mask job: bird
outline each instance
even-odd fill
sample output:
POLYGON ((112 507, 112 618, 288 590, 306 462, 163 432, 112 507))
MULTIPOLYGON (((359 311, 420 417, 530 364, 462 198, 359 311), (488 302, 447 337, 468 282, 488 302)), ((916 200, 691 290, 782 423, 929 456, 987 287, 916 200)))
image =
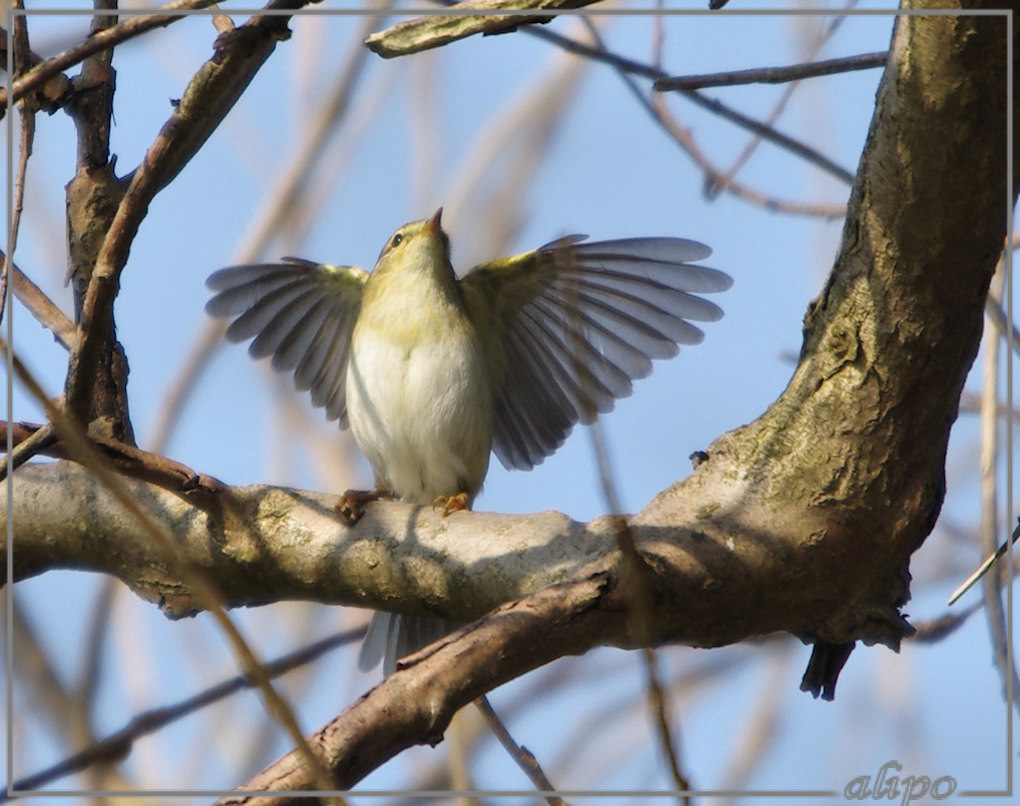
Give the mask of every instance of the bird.
MULTIPOLYGON (((387 498, 441 508, 444 515, 470 508, 483 485, 492 453, 509 469, 531 469, 560 447, 576 423, 589 424, 632 391, 632 381, 649 375, 653 360, 675 357, 680 346, 701 343, 704 332, 691 322, 714 322, 723 316, 720 306, 698 295, 727 291, 733 279, 722 271, 693 263, 708 258, 713 250, 700 242, 676 237, 640 237, 590 242, 585 235, 568 235, 528 252, 483 263, 460 276, 454 271, 441 207, 432 217, 403 225, 388 238, 372 271, 287 257, 282 262, 228 267, 211 273, 206 284, 215 293, 205 306, 209 315, 229 319, 226 338, 237 343, 252 339, 248 352, 255 359, 270 357, 273 370, 292 374, 297 391, 310 391, 311 402, 349 431, 374 472, 375 490, 344 492, 336 511, 355 521, 369 500, 387 498)), ((384 674, 391 674, 399 658, 443 636, 452 625, 427 616, 404 616, 376 612, 359 656, 359 667, 367 671, 383 660, 384 674)))

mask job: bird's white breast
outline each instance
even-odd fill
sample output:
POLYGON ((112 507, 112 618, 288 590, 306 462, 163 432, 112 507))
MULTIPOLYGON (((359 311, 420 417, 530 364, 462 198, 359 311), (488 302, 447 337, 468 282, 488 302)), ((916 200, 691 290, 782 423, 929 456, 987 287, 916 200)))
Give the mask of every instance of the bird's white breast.
POLYGON ((473 499, 485 478, 491 447, 491 394, 481 342, 460 308, 447 301, 408 295, 407 300, 387 300, 386 318, 360 317, 353 336, 346 391, 348 414, 352 434, 375 472, 377 486, 388 489, 404 500, 431 505, 438 496, 450 496, 464 491, 473 499))

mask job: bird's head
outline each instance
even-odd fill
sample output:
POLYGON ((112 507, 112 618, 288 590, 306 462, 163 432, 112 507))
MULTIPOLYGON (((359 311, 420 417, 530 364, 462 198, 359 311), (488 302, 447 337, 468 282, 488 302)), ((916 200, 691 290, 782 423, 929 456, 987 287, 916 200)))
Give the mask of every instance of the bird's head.
POLYGON ((443 271, 451 273, 449 238, 441 226, 442 207, 431 218, 409 223, 403 226, 391 235, 381 252, 373 272, 374 274, 401 273, 415 271, 443 271))

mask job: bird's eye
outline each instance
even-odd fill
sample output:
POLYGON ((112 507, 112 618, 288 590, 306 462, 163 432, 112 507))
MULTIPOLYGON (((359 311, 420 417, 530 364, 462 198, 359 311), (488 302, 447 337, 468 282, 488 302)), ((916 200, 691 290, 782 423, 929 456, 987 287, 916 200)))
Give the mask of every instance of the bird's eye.
POLYGON ((403 241, 404 237, 402 233, 398 233, 393 236, 391 243, 391 247, 395 247, 399 245, 403 241))

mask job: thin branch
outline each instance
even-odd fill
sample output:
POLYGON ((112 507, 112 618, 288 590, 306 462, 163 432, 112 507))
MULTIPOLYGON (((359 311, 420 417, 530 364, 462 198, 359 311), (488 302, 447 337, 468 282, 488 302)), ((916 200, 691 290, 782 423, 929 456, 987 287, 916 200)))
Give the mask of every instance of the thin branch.
MULTIPOLYGON (((325 146, 338 129, 348 112, 352 98, 361 78, 368 53, 360 44, 360 39, 385 16, 366 13, 358 43, 340 68, 332 88, 311 125, 300 129, 303 138, 276 180, 274 188, 267 194, 268 201, 256 214, 246 233, 240 239, 243 249, 233 262, 240 264, 256 262, 284 222, 295 217, 295 210, 308 192, 307 185, 309 177, 317 173, 315 169, 325 146)), ((219 321, 208 320, 199 332, 180 369, 177 377, 165 393, 147 444, 152 450, 159 451, 166 445, 190 397, 215 350, 222 345, 225 326, 219 321)), ((389 0, 373 0, 373 6, 380 7, 389 4, 389 0)), ((312 220, 313 216, 301 217, 303 224, 312 220)))
POLYGON ((845 205, 823 205, 805 204, 777 199, 753 190, 733 181, 726 183, 724 175, 712 165, 711 161, 700 149, 690 132, 679 125, 669 112, 664 97, 658 93, 647 99, 632 76, 636 74, 651 77, 662 75, 661 71, 607 52, 604 48, 594 48, 543 29, 527 29, 534 35, 551 41, 569 52, 592 57, 615 66, 621 79, 653 120, 702 168, 711 187, 724 186, 728 192, 769 210, 799 215, 821 216, 827 218, 839 218, 846 214, 845 205))
MULTIPOLYGON (((682 793, 682 803, 689 806, 690 799, 686 792, 691 788, 689 780, 682 771, 672 729, 667 699, 659 680, 653 637, 649 632, 653 607, 653 600, 648 580, 653 574, 648 560, 640 551, 626 519, 622 514, 613 514, 613 532, 622 560, 621 579, 633 604, 628 622, 628 630, 632 632, 641 648, 646 680, 648 706, 654 722, 661 750, 669 767, 675 788, 682 793)), ((623 509, 618 494, 608 448, 600 422, 596 419, 590 427, 602 495, 611 513, 622 513, 623 509)), ((581 338, 581 323, 575 321, 571 329, 577 339, 581 338)), ((598 31, 588 23, 589 31, 598 42, 598 31)), ((580 378, 586 377, 579 366, 574 369, 580 378)), ((583 355, 579 349, 574 349, 574 356, 583 355)))
MULTIPOLYGON (((752 705, 742 729, 738 730, 732 757, 724 774, 721 788, 735 792, 747 787, 754 772, 761 767, 775 747, 781 731, 784 714, 784 685, 789 676, 792 643, 786 641, 775 645, 768 658, 769 673, 762 679, 758 694, 752 699, 752 705)), ((722 799, 716 806, 726 806, 739 803, 742 798, 730 796, 722 799)))
MULTIPOLYGON (((519 767, 532 782, 538 790, 544 793, 554 792, 555 788, 542 769, 534 755, 526 748, 521 745, 517 744, 493 708, 487 697, 483 696, 476 700, 475 704, 499 742, 519 767)), ((549 806, 567 806, 566 801, 557 796, 546 794, 545 799, 549 806)))
MULTIPOLYGON (((19 675, 25 682, 27 699, 25 703, 35 717, 46 717, 41 721, 66 728, 59 736, 71 747, 87 746, 97 742, 90 715, 82 706, 82 700, 65 686, 56 669, 57 665, 38 636, 25 607, 14 607, 11 613, 14 644, 17 650, 10 661, 19 675)), ((107 769, 101 783, 110 788, 133 789, 133 784, 114 769, 107 769)), ((0 794, 0 803, 10 798, 5 792, 0 794)))
MULTIPOLYGON (((984 304, 984 311, 996 334, 993 345, 991 340, 986 340, 986 372, 999 372, 998 363, 987 357, 992 351, 998 355, 999 339, 1010 340, 1006 338, 1012 330, 1014 352, 1019 349, 1020 332, 1015 324, 1010 321, 1002 302, 1002 280, 999 275, 1005 263, 1004 257, 996 280, 990 289, 984 304)), ((993 450, 998 440, 996 434, 987 424, 988 419, 997 424, 1001 415, 1016 416, 1015 412, 1007 411, 999 402, 997 386, 993 402, 988 399, 987 382, 979 399, 982 429, 991 433, 984 433, 981 445, 982 451, 993 450), (993 440, 991 449, 986 446, 988 438, 993 440)), ((1000 545, 998 549, 991 551, 977 568, 953 593, 949 601, 951 607, 1001 558, 1009 551, 1009 547, 1020 539, 1020 522, 1018 522, 1011 536, 1000 545)), ((994 498, 994 474, 986 465, 989 460, 993 467, 994 461, 982 458, 982 491, 989 486, 991 491, 981 494, 994 498)), ((993 535, 988 539, 988 528, 986 522, 984 528, 985 543, 989 548, 998 542, 998 537, 993 535)), ((989 516, 987 510, 984 515, 985 521, 989 516)), ((989 505, 985 502, 986 511, 989 505)))
MULTIPOLYGON (((14 184, 13 204, 10 216, 10 228, 7 235, 10 240, 7 248, 9 255, 15 252, 23 210, 28 162, 33 150, 35 127, 34 111, 29 109, 26 104, 20 104, 19 109, 21 123, 19 157, 17 171, 14 184)), ((27 27, 23 15, 14 19, 13 41, 15 70, 20 73, 29 57, 30 50, 27 27)), ((0 321, 7 308, 7 296, 11 272, 7 254, 4 254, 0 269, 0 321)), ((15 0, 12 8, 23 9, 22 0, 15 0)))
MULTIPOLYGON (((149 11, 145 15, 133 16, 111 27, 91 35, 80 43, 55 56, 40 62, 14 81, 11 88, 14 103, 20 100, 29 93, 41 87, 51 78, 91 56, 156 28, 166 26, 183 18, 183 15, 174 15, 168 12, 205 8, 215 4, 216 0, 174 0, 163 7, 149 11)), ((0 88, 0 106, 8 106, 8 101, 6 88, 0 88)))
POLYGON ((109 631, 118 582, 113 577, 103 578, 103 583, 94 600, 92 610, 89 615, 83 645, 84 662, 79 664, 75 693, 83 704, 83 710, 87 713, 93 713, 98 698, 102 679, 102 672, 105 644, 109 631))
MULTIPOLYGON (((609 578, 596 570, 504 606, 474 624, 403 660, 400 668, 308 739, 321 761, 333 770, 338 786, 346 790, 386 760, 407 747, 421 743, 437 744, 456 711, 502 683, 561 655, 583 651, 596 633, 601 632, 607 615, 621 629, 625 604, 609 578)), ((276 794, 260 795, 237 794, 220 799, 219 805, 243 803, 247 806, 272 806, 279 803, 280 791, 308 789, 310 782, 304 765, 296 753, 289 753, 238 788, 244 792, 272 789, 276 794)))
POLYGON ((757 83, 784 83, 798 81, 802 79, 825 76, 859 70, 873 69, 885 66, 888 55, 888 51, 884 51, 803 63, 782 67, 769 67, 655 79, 653 89, 660 92, 679 90, 693 90, 711 87, 742 85, 757 83))
POLYGON ((580 8, 595 3, 599 0, 465 0, 457 3, 452 14, 436 14, 405 21, 367 37, 364 43, 370 50, 385 58, 407 55, 438 47, 478 33, 488 35, 512 32, 525 25, 549 22, 556 15, 528 13, 530 12, 580 8), (507 13, 494 15, 493 11, 503 11, 507 13))
MULTIPOLYGON (((24 100, 36 108, 49 113, 54 112, 62 106, 70 96, 72 89, 71 80, 65 75, 59 72, 46 80, 41 88, 24 100)), ((6 28, 0 26, 0 69, 6 70, 7 62, 7 44, 9 40, 6 28)), ((32 68, 44 61, 42 57, 29 49, 27 62, 25 69, 32 68)), ((4 117, 7 111, 6 104, 6 85, 0 91, 0 96, 3 100, 0 104, 0 120, 4 117)))
POLYGON ((1020 524, 1019 522, 1009 538, 1000 544, 996 550, 990 553, 977 569, 953 592, 948 602, 950 606, 954 604, 978 581, 982 578, 993 565, 1007 553, 1010 545, 1015 544, 1020 537, 1020 524))
MULTIPOLYGON (((307 743, 290 706, 278 693, 266 675, 265 668, 224 609, 220 592, 209 575, 201 569, 195 558, 179 543, 175 534, 140 503, 140 499, 133 494, 100 453, 94 449, 81 426, 62 409, 52 404, 24 365, 5 343, 0 342, 20 381, 46 410, 47 416, 76 458, 101 484, 153 542, 161 555, 194 589, 194 594, 222 629, 247 676, 251 678, 263 696, 268 712, 287 732, 296 745, 298 754, 308 766, 314 780, 321 785, 329 781, 329 774, 319 764, 307 743)), ((219 502, 221 506, 227 503, 221 495, 219 502)))
MULTIPOLYGON (((15 296, 28 310, 37 321, 52 333, 55 341, 68 350, 72 349, 77 337, 77 332, 75 326, 59 307, 25 274, 20 269, 15 262, 10 265, 11 288, 15 296)), ((0 259, 6 263, 7 254, 0 249, 0 259)))
POLYGON ((194 392, 204 372, 209 368, 211 360, 215 352, 224 342, 225 326, 221 320, 212 320, 207 318, 202 324, 184 360, 177 371, 177 375, 161 395, 161 403, 154 420, 149 439, 144 442, 152 451, 159 452, 164 450, 184 413, 187 401, 194 392))
MULTIPOLYGON (((103 240, 82 304, 80 327, 81 337, 71 358, 67 382, 67 406, 84 419, 90 404, 97 366, 111 323, 113 304, 119 285, 120 274, 127 260, 131 244, 151 201, 184 167, 219 124, 275 48, 276 42, 288 35, 286 26, 289 16, 262 16, 251 19, 240 27, 216 39, 214 56, 205 62, 192 79, 175 109, 132 176, 103 240)), ((305 5, 307 0, 273 0, 267 8, 293 8, 305 5)))
POLYGON ((705 172, 706 193, 710 193, 714 188, 723 187, 728 192, 746 201, 771 211, 795 215, 816 216, 829 219, 839 219, 844 217, 848 211, 846 205, 834 205, 803 203, 780 199, 760 192, 733 180, 728 181, 726 175, 717 169, 708 157, 700 148, 689 131, 681 126, 671 114, 662 95, 652 97, 650 104, 653 115, 660 124, 705 172))
MULTIPOLYGON (((999 540, 998 483, 999 368, 1000 340, 998 334, 985 340, 983 363, 983 381, 981 415, 981 501, 982 507, 981 542, 985 550, 994 552, 999 540)), ((984 577, 983 593, 985 609, 997 667, 1003 682, 1004 695, 1008 690, 1020 691, 1020 679, 1009 648, 1008 625, 1001 598, 1001 580, 999 574, 989 574, 984 577)), ((1000 303, 1005 276, 1005 253, 1002 254, 987 295, 1000 303)), ((1003 544, 1007 552, 1020 528, 1019 524, 1013 536, 1003 544)), ((992 564, 986 562, 985 569, 992 564)))
MULTIPOLYGON (((172 723, 241 691, 250 690, 255 687, 249 678, 239 675, 208 688, 204 691, 174 704, 148 710, 134 716, 124 727, 93 743, 87 748, 45 769, 14 782, 12 790, 38 789, 61 778, 84 770, 96 763, 113 763, 121 761, 129 756, 136 741, 144 736, 157 732, 172 723)), ((335 648, 360 640, 366 631, 362 628, 341 632, 295 651, 265 664, 266 676, 273 679, 313 661, 335 648)), ((11 797, 0 794, 0 803, 8 801, 11 797)))
POLYGON ((12 447, 10 465, 6 463, 0 467, 0 480, 6 480, 9 466, 11 471, 16 470, 37 455, 45 455, 58 440, 58 436, 52 424, 21 429, 15 428, 13 435, 16 444, 12 447))
MULTIPOLYGON (((853 182, 853 174, 809 146, 793 138, 776 131, 716 100, 706 98, 694 90, 683 90, 683 94, 689 100, 730 121, 759 135, 763 138, 798 155, 847 183, 853 182)), ((601 44, 597 47, 589 46, 548 30, 529 28, 528 33, 553 43, 573 53, 613 65, 621 74, 636 75, 654 79, 668 78, 661 70, 610 53, 601 44)))
MULTIPOLYGON (((105 458, 120 474, 150 483, 177 494, 199 507, 208 508, 213 506, 217 496, 226 492, 226 485, 213 477, 199 473, 167 457, 142 450, 132 445, 110 438, 96 435, 86 437, 94 450, 105 458)), ((15 467, 19 466, 33 455, 43 455, 55 458, 78 460, 75 451, 59 438, 51 426, 20 422, 7 424, 0 421, 0 439, 6 439, 7 429, 12 428, 14 445, 19 448, 25 444, 32 444, 31 452, 23 450, 15 453, 15 467)), ((0 480, 6 476, 6 468, 0 468, 0 480)))
MULTIPOLYGON (((627 690, 614 690, 599 698, 599 706, 578 719, 560 745, 560 750, 552 766, 566 776, 571 772, 578 774, 593 766, 593 760, 578 748, 587 748, 590 757, 593 748, 608 741, 613 744, 612 736, 623 726, 647 720, 648 705, 646 696, 637 703, 637 695, 627 690)), ((774 635, 743 642, 737 645, 707 653, 685 653, 684 663, 676 665, 678 670, 664 682, 673 700, 696 703, 714 686, 724 685, 727 677, 748 668, 760 651, 774 644, 791 642, 789 636, 774 635)), ((599 690, 599 681, 617 675, 628 675, 629 671, 615 668, 602 656, 599 663, 587 663, 568 680, 571 688, 579 692, 599 690)), ((608 759, 600 757, 596 763, 603 781, 610 778, 613 768, 608 759)), ((538 695, 528 699, 526 690, 517 692, 517 699, 528 705, 542 703, 538 695)), ((531 675, 529 679, 535 693, 546 693, 539 675, 531 675)), ((626 766, 629 757, 622 753, 615 763, 617 767, 626 766)), ((543 670, 545 678, 563 663, 543 670)), ((634 748, 631 754, 644 754, 646 750, 634 748)), ((628 736, 635 737, 638 731, 628 730, 628 736)), ((631 663, 623 656, 622 662, 631 663)))
POLYGON ((993 299, 990 294, 986 301, 986 312, 992 325, 996 328, 1000 336, 1004 339, 1012 332, 1013 352, 1020 356, 1020 330, 1015 323, 1010 321, 1001 300, 993 299))
POLYGON ((942 640, 953 634, 961 626, 976 612, 981 608, 982 604, 974 604, 957 612, 946 613, 938 617, 915 623, 917 632, 907 640, 912 642, 925 643, 934 643, 942 640))
MULTIPOLYGON (((651 636, 648 632, 653 603, 647 579, 650 569, 647 559, 640 552, 626 519, 617 514, 613 531, 623 560, 622 581, 629 589, 629 597, 634 602, 628 625, 642 647, 642 659, 645 672, 648 706, 660 744, 660 748, 668 764, 675 788, 684 793, 691 789, 690 781, 682 771, 672 729, 667 699, 659 680, 656 653, 651 636)), ((617 492, 606 443, 600 423, 596 420, 590 427, 604 499, 613 513, 623 512, 617 492)), ((687 794, 682 794, 682 803, 689 805, 690 799, 687 794)))
POLYGON ((656 651, 652 648, 645 645, 642 649, 643 662, 646 672, 648 705, 653 717, 662 752, 666 759, 675 788, 681 793, 681 802, 688 806, 692 802, 687 792, 691 789, 690 781, 680 768, 679 755, 673 737, 672 721, 669 712, 666 694, 659 682, 656 651))
POLYGON ((754 133, 778 146, 787 150, 849 185, 853 183, 854 173, 844 168, 809 146, 731 108, 717 100, 708 98, 696 91, 682 91, 686 98, 697 105, 754 133))
MULTIPOLYGON (((364 73, 369 56, 366 49, 356 46, 350 50, 338 73, 329 95, 317 105, 318 113, 313 121, 299 130, 301 138, 268 196, 271 201, 259 211, 245 236, 240 241, 246 245, 246 253, 238 262, 245 263, 255 260, 264 248, 270 236, 293 211, 315 169, 329 139, 335 135, 350 106, 351 101, 364 73)), ((373 27, 386 18, 386 14, 372 14, 368 12, 390 5, 390 0, 372 0, 361 25, 361 34, 355 34, 361 40, 373 27)))
MULTIPOLYGON (((753 135, 725 172, 723 178, 723 184, 711 189, 716 193, 722 192, 734 179, 738 172, 750 159, 762 142, 762 137, 753 135)), ((797 89, 802 85, 798 80, 787 85, 781 93, 764 121, 766 126, 773 128, 789 103, 797 89)), ((815 58, 825 44, 839 28, 846 17, 842 15, 834 18, 830 24, 815 40, 810 46, 807 57, 809 59, 815 58)), ((855 6, 858 0, 846 0, 844 9, 855 6)))

